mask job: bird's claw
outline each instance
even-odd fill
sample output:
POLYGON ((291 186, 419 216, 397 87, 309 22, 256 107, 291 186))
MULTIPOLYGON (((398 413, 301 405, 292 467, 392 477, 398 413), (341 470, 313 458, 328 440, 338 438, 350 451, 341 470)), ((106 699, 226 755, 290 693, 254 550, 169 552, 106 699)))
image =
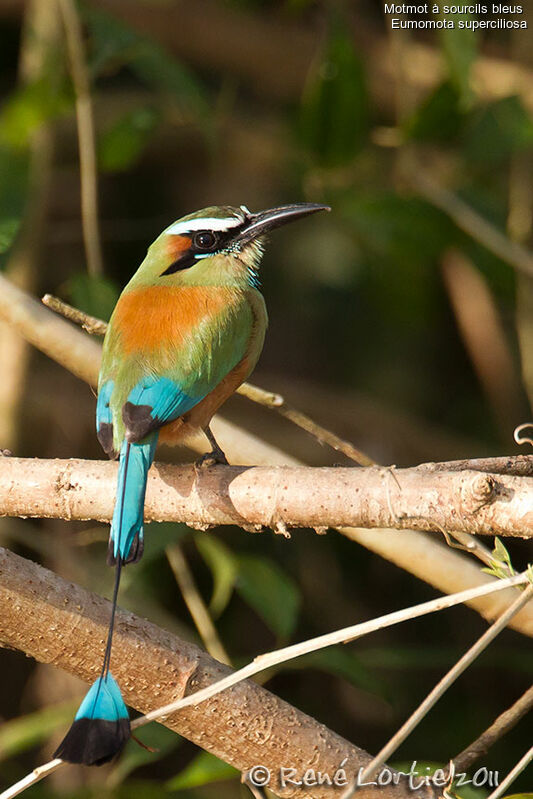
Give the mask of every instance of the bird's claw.
POLYGON ((219 447, 218 450, 213 450, 205 454, 195 462, 195 468, 202 469, 209 468, 216 465, 230 465, 223 451, 219 447))

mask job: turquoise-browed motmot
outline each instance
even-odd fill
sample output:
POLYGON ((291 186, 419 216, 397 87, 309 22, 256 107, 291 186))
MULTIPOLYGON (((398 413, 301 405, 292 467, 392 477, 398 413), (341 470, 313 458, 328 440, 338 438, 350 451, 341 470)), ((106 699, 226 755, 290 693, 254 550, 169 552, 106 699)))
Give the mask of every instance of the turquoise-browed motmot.
POLYGON ((253 371, 262 349, 267 323, 266 305, 258 288, 257 274, 263 248, 263 235, 288 222, 327 208, 319 204, 301 203, 251 214, 246 207, 213 206, 189 215, 170 225, 152 244, 143 263, 123 291, 113 313, 105 336, 97 402, 97 435, 107 455, 119 458, 118 485, 109 541, 108 562, 117 567, 109 631, 101 674, 87 693, 68 732, 54 755, 70 762, 99 765, 116 756, 130 736, 129 716, 118 686, 110 672, 111 643, 121 568, 140 559, 143 549, 143 514, 147 476, 158 441, 174 445, 202 429, 212 446, 206 462, 226 461, 209 428, 210 419, 220 406, 253 371))

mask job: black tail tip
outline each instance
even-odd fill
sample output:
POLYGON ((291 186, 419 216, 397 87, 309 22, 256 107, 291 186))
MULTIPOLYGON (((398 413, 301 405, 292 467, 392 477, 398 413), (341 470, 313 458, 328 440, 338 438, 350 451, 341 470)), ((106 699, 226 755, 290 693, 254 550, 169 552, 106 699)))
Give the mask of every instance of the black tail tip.
MULTIPOLYGON (((133 540, 127 557, 122 561, 122 565, 137 563, 142 557, 144 550, 144 538, 142 534, 137 533, 133 540)), ((118 563, 114 553, 114 542, 110 537, 109 541, 107 555, 107 566, 114 566, 118 563)))
POLYGON ((114 759, 120 752, 130 738, 130 719, 122 718, 112 721, 97 719, 81 718, 74 721, 60 745, 52 756, 74 764, 93 765, 100 766, 114 759))

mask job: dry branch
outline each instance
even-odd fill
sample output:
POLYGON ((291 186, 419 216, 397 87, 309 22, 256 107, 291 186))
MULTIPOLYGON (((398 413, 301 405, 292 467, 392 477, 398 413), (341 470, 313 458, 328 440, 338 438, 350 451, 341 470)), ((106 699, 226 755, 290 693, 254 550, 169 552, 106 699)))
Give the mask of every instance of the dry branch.
MULTIPOLYGON (((371 759, 368 754, 251 681, 245 681, 211 699, 181 711, 164 720, 164 724, 242 771, 260 763, 272 770, 272 790, 280 796, 295 796, 293 785, 282 790, 277 779, 280 766, 290 765, 303 774, 309 768, 333 774, 346 757, 346 774, 354 774, 358 768, 367 766, 371 759)), ((2 548, 0 554, 0 641, 5 646, 16 648, 43 662, 51 663, 89 682, 95 679, 100 668, 110 610, 109 602, 2 548)), ((128 703, 144 713, 215 682, 232 671, 195 646, 129 613, 119 610, 117 614, 112 668, 128 703)), ((401 784, 380 789, 381 799, 408 799, 408 789, 401 784)), ((306 792, 315 799, 337 795, 339 789, 320 786, 306 792)), ((359 793, 362 799, 376 794, 363 787, 359 793)))
POLYGON ((512 706, 498 716, 492 724, 470 745, 453 759, 454 764, 457 772, 467 772, 480 757, 486 754, 493 745, 508 732, 533 708, 533 684, 512 706))
POLYGON ((533 476, 533 455, 514 455, 512 456, 501 456, 481 458, 463 459, 438 463, 428 463, 422 464, 416 468, 432 471, 455 471, 472 470, 482 472, 489 472, 501 474, 523 476, 533 476))
MULTIPOLYGON (((145 510, 145 520, 180 522, 202 529, 217 525, 233 524, 252 529, 265 526, 281 532, 290 527, 327 528, 347 525, 368 528, 406 528, 427 531, 457 530, 469 533, 533 538, 533 479, 475 472, 430 472, 413 468, 406 469, 311 467, 253 467, 221 466, 207 469, 156 463, 149 472, 145 510)), ((52 460, 5 458, 0 461, 0 515, 108 521, 112 518, 115 495, 117 463, 104 461, 52 460)))
POLYGON ((45 294, 41 300, 44 305, 80 326, 89 333, 93 335, 105 335, 108 326, 107 322, 90 315, 70 305, 59 298, 49 294, 45 294))
POLYGON ((193 575, 179 543, 166 547, 166 556, 187 607, 205 648, 215 659, 224 664, 231 665, 231 660, 218 634, 208 609, 196 585, 193 575))
MULTIPOLYGON (((319 441, 346 455, 350 459, 359 464, 365 466, 375 465, 374 461, 349 442, 342 439, 338 436, 315 422, 300 411, 290 406, 281 394, 268 391, 249 383, 245 382, 236 389, 237 393, 256 403, 275 411, 313 436, 319 441)), ((42 297, 43 304, 70 320, 75 322, 91 334, 98 335, 105 335, 108 324, 104 321, 89 315, 52 295, 47 294, 42 297)))

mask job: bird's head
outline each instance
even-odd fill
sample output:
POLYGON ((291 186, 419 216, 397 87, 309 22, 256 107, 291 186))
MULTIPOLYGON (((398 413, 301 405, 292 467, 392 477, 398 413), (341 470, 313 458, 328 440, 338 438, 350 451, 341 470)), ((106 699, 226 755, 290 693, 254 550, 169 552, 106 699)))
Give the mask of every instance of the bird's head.
POLYGON ((151 246, 138 274, 140 280, 156 280, 162 285, 254 285, 263 250, 264 236, 272 230, 289 222, 322 210, 331 210, 326 206, 309 202, 283 206, 252 214, 246 207, 217 206, 206 208, 183 217, 166 228, 151 246))

